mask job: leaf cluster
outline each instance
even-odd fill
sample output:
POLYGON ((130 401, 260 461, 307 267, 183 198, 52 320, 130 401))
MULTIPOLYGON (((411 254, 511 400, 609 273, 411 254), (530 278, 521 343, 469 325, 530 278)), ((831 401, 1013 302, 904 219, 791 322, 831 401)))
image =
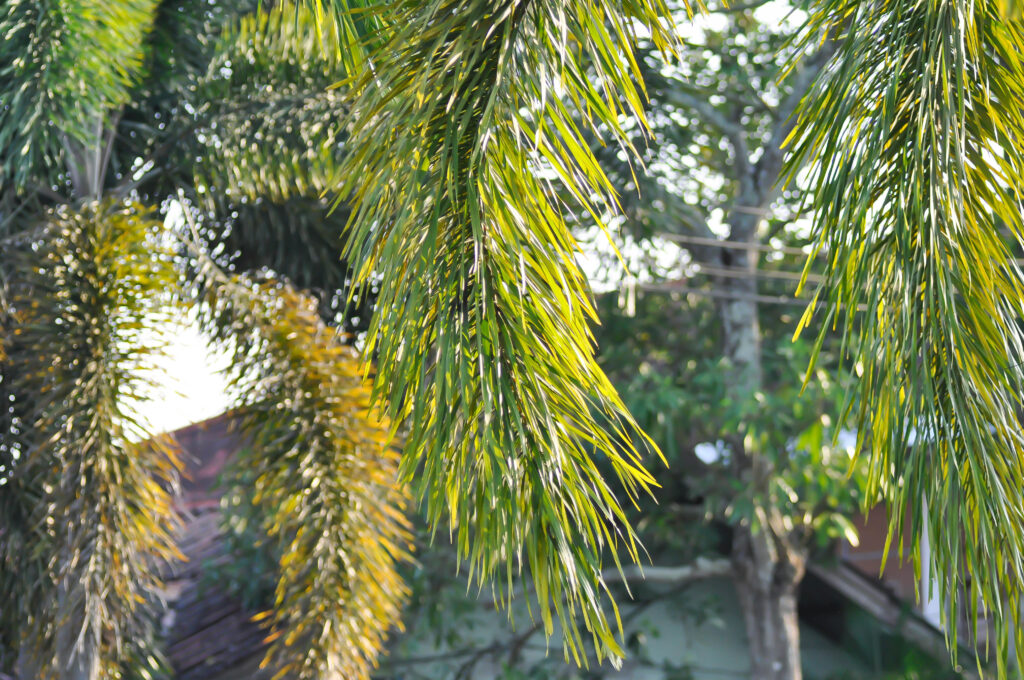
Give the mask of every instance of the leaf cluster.
MULTIPOLYGON (((1024 511, 1021 426, 1024 279, 1012 256, 1024 236, 1021 208, 1024 118, 1019 104, 1024 98, 1024 28, 1004 20, 999 3, 830 1, 817 5, 807 35, 833 32, 842 40, 839 51, 803 108, 793 139, 793 168, 804 161, 812 166, 817 244, 828 260, 827 276, 816 296, 829 301, 822 327, 841 324, 851 363, 860 377, 854 414, 862 447, 870 453, 873 489, 881 490, 891 505, 890 537, 928 535, 932 545, 929 572, 936 575, 945 631, 952 641, 958 637, 957 613, 961 605, 971 611, 971 634, 976 632, 978 610, 995 613, 999 661, 1004 664, 1010 637, 1024 650, 1018 620, 1024 567, 1024 511)), ((909 552, 920 570, 919 547, 899 544, 900 553, 909 552)))
POLYGON ((565 632, 566 650, 578 659, 582 641, 576 614, 599 642, 599 654, 622 655, 601 604, 601 554, 620 545, 636 560, 638 547, 612 487, 598 470, 597 457, 606 460, 629 498, 648 489, 654 480, 640 465, 640 449, 648 445, 594 360, 588 323, 595 318, 585 279, 575 263, 577 247, 562 215, 557 183, 595 217, 614 191, 585 144, 570 110, 586 111, 586 125, 607 124, 615 143, 628 145, 618 121, 624 112, 643 114, 630 47, 640 21, 662 48, 671 43, 660 2, 491 2, 487 0, 449 0, 429 3, 405 1, 382 3, 363 13, 360 3, 342 2, 337 34, 356 36, 351 59, 370 65, 350 81, 352 118, 340 177, 341 196, 354 210, 345 251, 359 286, 373 280, 378 286, 377 306, 365 343, 377 360, 375 391, 394 423, 407 423, 403 469, 406 480, 415 477, 433 526, 450 517, 458 553, 468 560, 470 573, 482 585, 499 576, 504 600, 511 596, 515 574, 525 568, 538 592, 541 619, 550 635, 556 614, 565 632))
POLYGON ((161 337, 146 330, 167 316, 167 288, 176 279, 171 254, 159 241, 161 226, 152 213, 135 205, 106 202, 87 205, 79 213, 60 209, 46 218, 46 240, 4 257, 10 297, 3 329, 5 361, 2 379, 4 407, 3 456, 0 528, 0 590, 5 602, 0 619, 6 656, 19 654, 22 666, 41 678, 59 677, 69 665, 95 666, 107 677, 120 677, 120 662, 131 654, 147 660, 155 652, 143 646, 152 638, 153 621, 145 602, 158 583, 159 563, 179 556, 172 540, 176 524, 171 495, 182 464, 175 449, 161 437, 138 443, 145 430, 128 409, 146 390, 146 375, 142 370, 160 350, 161 337), (95 657, 85 658, 85 649, 95 649, 95 657))

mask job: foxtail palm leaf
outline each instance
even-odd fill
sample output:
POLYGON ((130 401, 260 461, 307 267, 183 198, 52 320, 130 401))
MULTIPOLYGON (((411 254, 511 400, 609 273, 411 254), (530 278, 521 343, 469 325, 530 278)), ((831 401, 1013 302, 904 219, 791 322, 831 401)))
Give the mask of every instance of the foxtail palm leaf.
POLYGON ((585 143, 570 110, 581 110, 588 125, 604 124, 616 143, 629 147, 619 121, 624 112, 643 116, 631 46, 640 21, 663 49, 671 43, 670 31, 659 22, 670 15, 660 0, 503 2, 487 0, 400 1, 368 4, 340 0, 331 5, 338 20, 325 24, 343 38, 360 37, 344 51, 352 68, 366 64, 350 82, 350 133, 339 176, 341 198, 354 209, 345 256, 354 268, 357 283, 379 285, 376 312, 367 335, 367 352, 377 360, 375 394, 396 424, 407 424, 403 477, 414 480, 434 527, 450 518, 458 550, 481 585, 497 579, 504 599, 511 597, 517 571, 526 569, 535 587, 546 632, 553 633, 555 615, 561 623, 567 652, 579 659, 583 642, 577 616, 594 636, 599 655, 622 655, 602 606, 602 558, 622 545, 635 561, 639 549, 612 487, 599 473, 596 456, 605 456, 631 499, 655 483, 640 461, 643 449, 652 446, 627 413, 618 395, 595 362, 589 324, 595 317, 587 284, 576 263, 577 246, 561 214, 559 184, 597 219, 614 208, 612 188, 585 143))
POLYGON ((267 532, 283 545, 274 605, 270 613, 274 640, 266 660, 278 676, 304 680, 368 678, 390 629, 400 625, 400 609, 408 591, 396 569, 397 562, 408 557, 410 538, 403 512, 407 496, 397 481, 398 453, 390 447, 389 429, 370 404, 371 391, 356 351, 343 343, 336 330, 324 324, 314 302, 285 283, 224 276, 207 261, 199 286, 204 292, 205 325, 233 354, 231 387, 241 407, 241 430, 249 442, 249 452, 240 462, 256 480, 252 499, 267 510, 267 532))
MULTIPOLYGON (((103 148, 109 145, 110 116, 129 101, 132 89, 140 78, 146 55, 146 38, 152 26, 159 0, 123 0, 115 3, 102 0, 43 1, 11 0, 0 7, 0 138, 0 182, 21 186, 38 172, 53 181, 64 160, 73 173, 98 173, 104 163, 92 162, 85 150, 101 149, 96 160, 102 160, 103 148)), ((89 177, 89 183, 98 183, 98 177, 89 177)))
POLYGON ((874 483, 891 503, 891 537, 904 537, 903 517, 909 516, 914 544, 904 545, 920 569, 919 538, 927 529, 931 546, 930 571, 936 578, 948 635, 956 639, 958 607, 970 607, 973 629, 979 605, 995 613, 999 635, 999 661, 1005 661, 1008 636, 1024 651, 1018 619, 1024 564, 1024 437, 1022 433, 1024 280, 1013 253, 1024 241, 1021 198, 1024 192, 1024 25, 1002 21, 1000 5, 991 1, 826 0, 819 3, 808 29, 807 40, 829 31, 841 35, 839 52, 804 105, 794 137, 793 167, 811 163, 819 247, 829 260, 828 277, 817 295, 830 299, 824 326, 842 322, 847 345, 862 375, 855 410, 861 445, 871 452, 874 483))
POLYGON ((332 186, 342 154, 342 116, 345 110, 344 93, 330 87, 347 76, 339 59, 330 55, 337 49, 320 36, 309 12, 282 7, 243 17, 239 24, 225 31, 207 75, 200 81, 196 98, 205 107, 200 114, 202 143, 197 182, 237 199, 260 199, 280 202, 298 196, 320 196, 332 186))
MULTIPOLYGON (((195 160, 195 189, 188 199, 204 208, 205 216, 197 226, 219 263, 238 271, 254 272, 266 267, 299 288, 321 296, 320 313, 329 320, 340 314, 351 276, 341 254, 348 211, 342 208, 332 210, 321 194, 333 184, 344 149, 340 113, 345 110, 344 92, 330 86, 346 75, 340 60, 330 55, 328 36, 319 37, 311 15, 305 11, 293 12, 280 8, 245 17, 222 34, 215 57, 195 90, 197 128, 196 143, 187 155, 195 160)), ((365 327, 373 304, 365 295, 360 304, 349 307, 345 321, 356 320, 356 327, 365 327)))
POLYGON ((5 267, 10 273, 10 312, 1 328, 6 359, 2 371, 6 418, 16 417, 21 423, 2 432, 4 501, 0 508, 0 590, 6 597, 4 608, 22 617, 13 628, 3 621, 5 632, 20 631, 16 639, 4 640, 9 652, 16 647, 22 676, 48 678, 76 671, 84 677, 113 677, 139 641, 151 639, 144 601, 158 584, 158 562, 177 555, 172 538, 175 522, 170 493, 180 466, 175 450, 160 438, 146 440, 145 427, 131 416, 131 401, 143 397, 146 372, 159 348, 149 325, 166 315, 166 291, 175 278, 171 253, 160 246, 161 223, 140 206, 108 202, 88 205, 76 212, 64 207, 48 216, 45 238, 18 252, 5 251, 5 267))

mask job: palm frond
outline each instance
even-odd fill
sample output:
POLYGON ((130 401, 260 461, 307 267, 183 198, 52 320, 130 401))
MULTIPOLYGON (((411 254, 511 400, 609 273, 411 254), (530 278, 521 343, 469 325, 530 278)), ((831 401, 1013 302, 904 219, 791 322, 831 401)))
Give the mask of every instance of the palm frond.
MULTIPOLYGON (((323 193, 332 185, 343 150, 342 117, 346 107, 344 93, 330 86, 346 75, 339 61, 325 52, 327 38, 319 36, 309 11, 279 8, 247 16, 226 31, 218 42, 215 56, 193 95, 198 111, 196 145, 186 153, 190 163, 195 159, 195 188, 188 200, 204 208, 197 226, 219 264, 241 272, 269 269, 305 291, 321 297, 320 311, 326 320, 338 317, 352 276, 340 255, 349 211, 331 208, 323 193)), ((349 318, 359 315, 359 325, 365 325, 370 306, 360 305, 363 309, 351 308, 349 318)))
POLYGON ((537 591, 544 628, 551 635, 556 615, 563 628, 566 652, 580 661, 583 644, 577 615, 594 637, 600 655, 622 655, 602 605, 607 590, 601 580, 603 553, 624 546, 631 560, 638 560, 638 545, 614 491, 598 470, 596 456, 605 456, 630 498, 655 484, 641 463, 642 449, 653 446, 628 415, 613 387, 595 363, 589 324, 595 317, 587 284, 576 263, 577 246, 561 214, 558 183, 595 218, 614 207, 614 191, 589 150, 570 111, 581 111, 588 126, 606 125, 614 143, 629 148, 621 123, 626 114, 642 117, 642 96, 631 48, 640 23, 658 46, 668 49, 672 32, 659 22, 670 14, 659 0, 536 2, 476 0, 364 3, 340 0, 313 6, 334 19, 325 25, 358 43, 347 48, 351 67, 367 66, 346 84, 352 88, 350 134, 340 172, 341 198, 354 206, 346 255, 360 284, 379 283, 377 310, 367 336, 367 354, 377 358, 375 393, 395 423, 407 425, 403 478, 414 479, 434 527, 450 518, 459 552, 481 586, 499 579, 505 599, 511 597, 516 571, 527 569, 537 591))
POLYGON ((20 610, 23 599, 21 586, 39 579, 41 567, 38 560, 25 560, 25 541, 33 499, 18 477, 14 476, 14 469, 21 457, 19 417, 16 408, 16 393, 12 384, 14 374, 6 347, 11 342, 15 321, 9 285, 12 272, 4 261, 0 258, 0 523, 0 600, 9 604, 0 610, 0 672, 12 672, 16 665, 21 642, 18 632, 22 625, 20 610))
POLYGON ((267 531, 283 545, 271 622, 273 642, 265 662, 281 677, 309 680, 324 678, 369 679, 390 628, 400 628, 400 613, 408 591, 397 571, 397 562, 407 558, 411 545, 408 523, 403 514, 408 495, 398 481, 398 454, 391 446, 390 429, 371 405, 371 389, 356 351, 343 343, 336 330, 324 324, 313 301, 284 282, 225 276, 207 262, 198 284, 204 299, 204 322, 216 341, 232 351, 231 388, 241 408, 241 428, 253 452, 239 463, 254 471, 253 500, 267 512, 267 531))
POLYGON ((108 124, 111 113, 128 102, 145 61, 146 41, 159 0, 127 0, 109 3, 102 0, 43 1, 31 0, 11 0, 0 7, 0 181, 21 187, 34 173, 45 172, 51 177, 58 169, 61 149, 67 138, 94 145, 108 124))
POLYGON ((131 402, 143 397, 154 356, 160 351, 158 336, 149 326, 167 315, 165 290, 175 282, 172 253, 160 246, 162 223, 142 206, 107 202, 86 205, 77 212, 65 207, 48 215, 45 237, 20 250, 4 252, 11 273, 12 311, 2 329, 6 354, 2 390, 8 399, 3 437, 5 491, 13 489, 20 503, 3 503, 0 521, 4 586, 13 577, 18 600, 11 609, 23 618, 12 629, 20 632, 19 649, 37 678, 49 678, 75 668, 113 678, 122 663, 152 632, 150 614, 142 604, 158 585, 158 562, 178 555, 171 538, 176 524, 170 494, 180 466, 176 451, 162 438, 147 439, 146 428, 131 415, 131 402))
POLYGON ((199 184, 228 193, 234 200, 259 198, 280 202, 296 196, 320 196, 331 187, 342 151, 342 119, 346 110, 344 92, 330 87, 347 75, 324 36, 320 35, 308 10, 284 6, 268 11, 252 13, 224 33, 206 76, 199 83, 196 98, 205 108, 200 115, 205 124, 199 129, 203 142, 200 154, 199 184))
POLYGON ((930 573, 936 575, 947 635, 956 640, 958 607, 986 608, 996 616, 1000 662, 1005 662, 1009 636, 1024 650, 1018 619, 1024 563, 1024 439, 1022 433, 1024 280, 1013 255, 1024 241, 1021 198, 1024 193, 1024 25, 1003 22, 996 1, 823 0, 816 8, 804 39, 817 40, 823 32, 839 33, 841 47, 804 106, 794 135, 792 168, 811 163, 819 247, 828 257, 827 279, 817 294, 830 300, 822 329, 839 322, 860 377, 854 412, 862 447, 870 451, 875 485, 891 503, 892 536, 915 536, 913 545, 904 545, 920 570, 919 537, 927 530, 931 546, 930 573), (903 518, 910 516, 910 533, 904 534, 903 518))

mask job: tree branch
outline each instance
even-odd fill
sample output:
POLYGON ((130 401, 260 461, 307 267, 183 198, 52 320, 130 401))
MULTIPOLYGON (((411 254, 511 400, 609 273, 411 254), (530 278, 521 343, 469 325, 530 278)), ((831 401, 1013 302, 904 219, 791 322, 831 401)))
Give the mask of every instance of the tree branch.
POLYGON ((800 102, 807 93, 813 82, 835 52, 837 46, 834 37, 825 41, 820 50, 804 61, 804 66, 790 78, 791 91, 779 106, 775 114, 776 120, 772 134, 755 166, 756 180, 758 188, 766 197, 776 191, 784 157, 782 146, 793 129, 796 122, 794 114, 800 102))
POLYGON ((740 125, 735 123, 708 102, 675 88, 665 91, 662 102, 693 111, 707 124, 714 127, 725 136, 733 151, 735 169, 737 176, 745 176, 750 170, 750 155, 746 140, 746 130, 740 125))
POLYGON ((630 565, 623 568, 621 573, 615 569, 607 569, 602 572, 602 578, 606 581, 642 581, 652 584, 676 584, 708 579, 732 576, 732 566, 729 560, 725 558, 714 558, 698 557, 692 564, 680 566, 650 566, 642 568, 636 565, 630 565))
MULTIPOLYGON (((703 264, 717 262, 720 258, 718 239, 710 228, 706 220, 697 209, 686 205, 672 206, 678 210, 680 220, 688 229, 689 234, 685 235, 692 239, 685 246, 694 260, 703 264)), ((669 236, 670 240, 675 240, 676 234, 669 236)), ((681 234, 677 236, 685 236, 681 234)))
POLYGON ((711 9, 705 10, 709 14, 729 14, 740 13, 751 10, 757 9, 767 4, 771 0, 757 0, 754 2, 724 6, 716 9, 711 9))

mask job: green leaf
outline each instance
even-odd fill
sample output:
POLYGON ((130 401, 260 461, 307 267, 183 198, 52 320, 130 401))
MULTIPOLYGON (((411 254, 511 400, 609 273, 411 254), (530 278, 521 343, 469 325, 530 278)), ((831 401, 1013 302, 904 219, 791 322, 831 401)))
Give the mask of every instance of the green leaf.
POLYGON ((0 182, 23 186, 35 172, 57 172, 61 160, 72 165, 83 161, 74 157, 73 143, 94 147, 99 146, 110 121, 131 98, 132 90, 141 78, 147 47, 146 40, 154 20, 159 0, 119 0, 113 3, 102 0, 11 0, 0 6, 0 182))
POLYGON ((862 374, 853 404, 860 445, 871 457, 872 477, 867 499, 880 491, 890 504, 890 537, 915 537, 909 545, 898 539, 899 553, 909 552, 921 570, 920 538, 926 530, 931 544, 929 573, 936 574, 946 632, 955 655, 959 609, 980 607, 994 615, 1000 672, 1012 637, 1019 655, 1024 651, 1022 629, 1017 625, 1024 573, 1024 442, 1021 432, 1024 352, 1024 278, 1014 258, 1024 243, 1021 197, 1024 193, 1024 60, 1022 24, 1003 22, 999 2, 952 2, 892 0, 823 0, 816 5, 802 40, 818 40, 827 33, 838 41, 839 50, 803 107, 792 138, 792 170, 811 166, 818 247, 830 264, 819 294, 830 306, 820 330, 834 323, 842 324, 850 361, 862 374))
POLYGON ((577 246, 563 217, 557 183, 593 217, 615 210, 614 193, 572 116, 573 109, 585 115, 589 126, 605 125, 616 144, 631 151, 619 119, 627 113, 643 118, 641 80, 630 55, 639 23, 658 46, 667 49, 674 39, 662 20, 670 14, 660 0, 503 2, 487 0, 399 1, 365 5, 342 1, 331 4, 334 25, 360 33, 351 51, 370 66, 350 80, 350 134, 339 176, 341 198, 354 208, 346 252, 359 284, 379 286, 377 310, 366 337, 368 355, 377 356, 375 394, 396 424, 406 427, 403 478, 413 480, 435 528, 449 518, 458 550, 480 585, 503 578, 503 601, 511 597, 515 572, 526 569, 536 586, 546 633, 554 632, 554 613, 562 626, 567 654, 581 660, 580 616, 600 655, 622 656, 603 607, 602 556, 621 547, 635 561, 640 549, 610 483, 598 472, 597 459, 606 459, 628 499, 648 491, 655 481, 641 465, 642 452, 653 446, 625 410, 616 392, 595 362, 589 323, 596 319, 587 284, 576 263, 577 246), (365 18, 373 28, 357 28, 365 18))

